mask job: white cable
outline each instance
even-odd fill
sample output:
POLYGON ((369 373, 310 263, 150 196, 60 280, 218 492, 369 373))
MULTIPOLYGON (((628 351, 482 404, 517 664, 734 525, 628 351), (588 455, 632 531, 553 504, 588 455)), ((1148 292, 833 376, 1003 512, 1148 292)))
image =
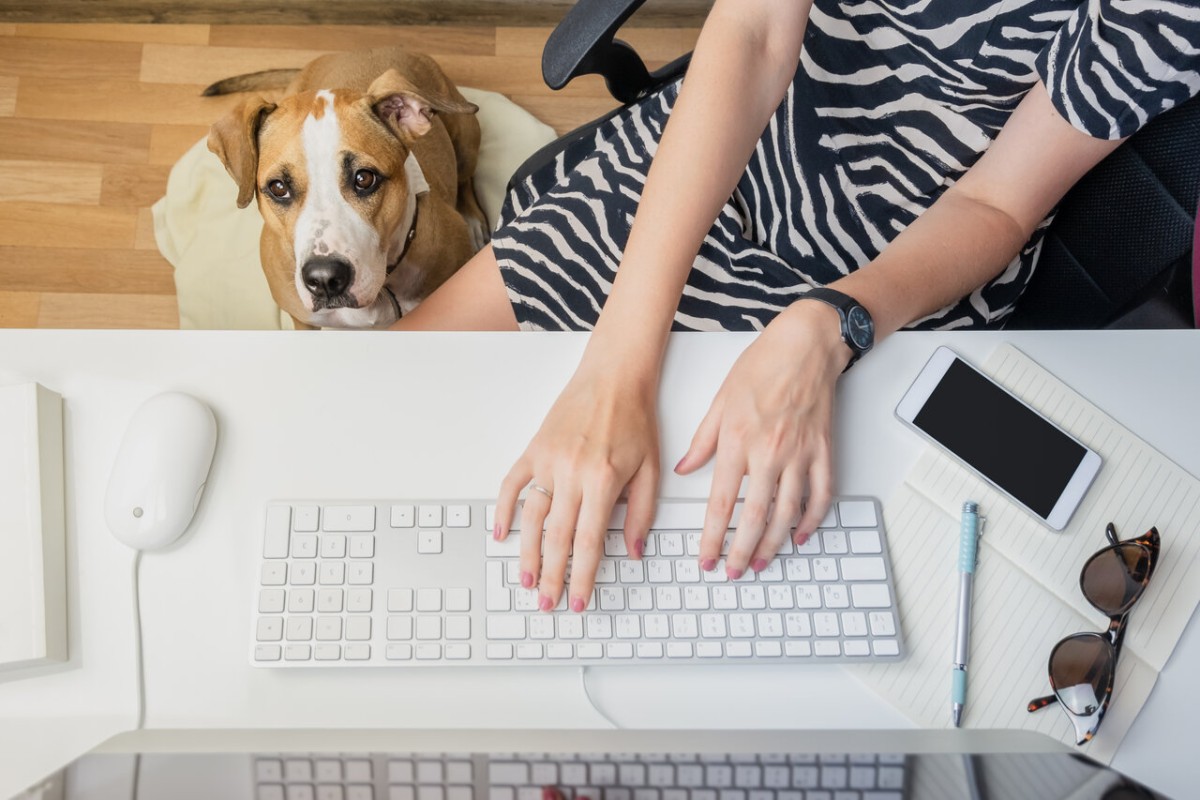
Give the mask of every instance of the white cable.
POLYGON ((623 727, 611 718, 594 700, 590 692, 587 680, 587 673, 588 667, 582 664, 579 669, 581 684, 585 697, 595 712, 614 728, 619 730, 623 727))
POLYGON ((139 584, 140 580, 140 565, 143 551, 137 549, 133 565, 133 590, 135 633, 136 659, 136 672, 138 699, 136 723, 135 730, 140 730, 144 727, 145 717, 145 689, 143 659, 142 628, 139 584))

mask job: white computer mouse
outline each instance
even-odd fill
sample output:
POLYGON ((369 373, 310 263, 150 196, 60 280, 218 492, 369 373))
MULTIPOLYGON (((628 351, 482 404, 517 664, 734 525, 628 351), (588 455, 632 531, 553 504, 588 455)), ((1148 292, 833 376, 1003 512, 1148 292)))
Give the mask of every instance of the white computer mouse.
POLYGON ((137 409, 130 420, 112 467, 105 502, 105 519, 116 539, 135 549, 159 549, 177 540, 188 528, 202 495, 215 451, 217 432, 215 417, 209 407, 190 395, 169 391, 152 397, 137 409))

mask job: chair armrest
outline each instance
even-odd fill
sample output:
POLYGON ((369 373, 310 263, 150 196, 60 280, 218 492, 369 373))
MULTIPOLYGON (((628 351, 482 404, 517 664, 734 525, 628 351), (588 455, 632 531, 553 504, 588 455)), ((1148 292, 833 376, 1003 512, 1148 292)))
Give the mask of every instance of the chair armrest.
POLYGON ((585 74, 599 74, 605 79, 609 92, 622 104, 632 103, 651 87, 653 80, 644 63, 630 45, 615 38, 616 32, 642 4, 645 0, 579 0, 568 12, 550 35, 543 51, 542 68, 544 81, 552 89, 561 89, 575 77, 585 74))

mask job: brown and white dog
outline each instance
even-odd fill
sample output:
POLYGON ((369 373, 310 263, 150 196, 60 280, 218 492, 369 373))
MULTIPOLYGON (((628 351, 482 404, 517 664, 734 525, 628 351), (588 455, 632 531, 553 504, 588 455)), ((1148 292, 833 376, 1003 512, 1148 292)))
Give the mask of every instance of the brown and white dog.
POLYGON ((285 96, 275 102, 253 95, 212 126, 207 142, 238 185, 238 207, 246 207, 256 195, 264 223, 260 243, 261 260, 274 300, 302 327, 380 328, 415 307, 487 242, 487 226, 472 187, 481 135, 474 105, 466 100, 430 57, 397 47, 322 56, 300 70, 276 70, 231 78, 208 87, 205 95, 286 87, 285 96))

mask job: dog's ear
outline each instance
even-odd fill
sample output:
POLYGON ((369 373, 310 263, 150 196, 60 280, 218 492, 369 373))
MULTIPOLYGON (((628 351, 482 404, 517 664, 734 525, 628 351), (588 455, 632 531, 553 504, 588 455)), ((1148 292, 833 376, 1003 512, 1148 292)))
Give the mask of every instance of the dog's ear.
POLYGON ((238 208, 245 208, 255 196, 258 155, 258 133, 265 115, 270 113, 276 106, 261 97, 252 97, 245 100, 224 117, 212 125, 207 140, 208 149, 221 159, 227 171, 238 185, 238 208))
POLYGON ((366 99, 376 115, 394 132, 403 139, 416 139, 429 131, 433 115, 438 112, 472 114, 478 111, 478 107, 464 98, 452 86, 444 93, 428 89, 420 90, 396 70, 392 69, 375 79, 367 90, 366 99))

